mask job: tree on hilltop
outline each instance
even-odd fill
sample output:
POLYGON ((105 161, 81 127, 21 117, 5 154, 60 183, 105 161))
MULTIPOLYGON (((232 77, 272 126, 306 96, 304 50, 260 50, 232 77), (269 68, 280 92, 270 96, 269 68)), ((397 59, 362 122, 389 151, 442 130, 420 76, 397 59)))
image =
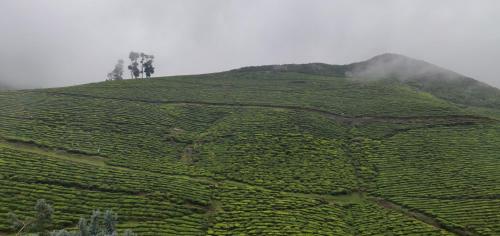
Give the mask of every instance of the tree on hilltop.
MULTIPOLYGON (((137 52, 131 51, 129 54, 130 63, 127 68, 129 69, 131 74, 131 78, 136 79, 140 77, 143 78, 145 73, 146 78, 151 78, 151 76, 154 72, 155 68, 153 66, 153 62, 154 56, 146 54, 142 52, 137 52)), ((120 59, 115 66, 114 70, 107 75, 108 79, 106 80, 123 80, 123 67, 124 61, 120 59)))
POLYGON ((142 59, 146 61, 142 64, 143 66, 143 70, 146 75, 146 78, 151 78, 151 75, 154 74, 154 68, 152 63, 153 63, 154 56, 152 55, 144 55, 144 59, 142 59))
POLYGON ((123 80, 123 67, 124 61, 120 59, 115 66, 115 67, 112 72, 108 73, 107 78, 108 76, 108 80, 123 80))
POLYGON ((139 63, 136 61, 139 59, 140 55, 140 53, 131 51, 129 54, 129 58, 131 62, 131 63, 128 67, 128 68, 131 72, 132 79, 133 78, 137 78, 140 76, 141 72, 139 69, 139 63))

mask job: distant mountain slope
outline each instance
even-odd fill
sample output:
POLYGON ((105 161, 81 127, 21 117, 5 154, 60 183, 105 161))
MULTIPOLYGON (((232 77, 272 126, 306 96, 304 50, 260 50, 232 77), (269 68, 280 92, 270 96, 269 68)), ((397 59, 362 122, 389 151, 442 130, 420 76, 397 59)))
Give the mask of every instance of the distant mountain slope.
POLYGON ((300 64, 273 65, 267 66, 245 67, 234 71, 244 72, 255 71, 264 71, 295 72, 319 75, 342 77, 352 77, 366 79, 388 79, 397 80, 417 90, 427 92, 437 97, 450 101, 454 103, 463 105, 496 108, 500 107, 500 90, 481 82, 457 73, 423 61, 396 54, 382 54, 365 61, 344 65, 332 65, 320 63, 300 64))
POLYGON ((319 75, 331 76, 344 77, 347 72, 349 71, 349 67, 346 65, 333 65, 322 63, 309 63, 307 64, 291 64, 275 65, 253 66, 245 67, 233 70, 233 72, 254 72, 263 71, 286 72, 293 72, 310 74, 319 75))
POLYGON ((437 97, 459 104, 474 106, 480 106, 497 108, 500 107, 500 90, 481 82, 457 73, 423 61, 396 54, 383 54, 362 62, 346 65, 349 69, 348 75, 363 78, 388 78, 397 79, 410 86, 416 89, 430 93, 437 97))

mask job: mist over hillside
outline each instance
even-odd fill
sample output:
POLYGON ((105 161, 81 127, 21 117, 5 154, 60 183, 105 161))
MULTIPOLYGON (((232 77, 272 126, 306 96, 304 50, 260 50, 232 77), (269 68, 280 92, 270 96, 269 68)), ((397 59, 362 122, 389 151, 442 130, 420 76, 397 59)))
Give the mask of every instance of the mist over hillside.
MULTIPOLYGON (((453 91, 465 91, 470 84, 456 84, 456 90, 442 90, 444 99, 410 85, 409 81, 420 81, 444 72, 429 65, 403 58, 383 55, 362 63, 346 65, 310 64, 255 67, 219 73, 105 81, 75 86, 46 89, 0 92, 0 236, 15 233, 7 222, 8 211, 23 216, 33 212, 33 206, 38 199, 44 199, 54 206, 54 223, 50 229, 76 229, 81 216, 95 209, 111 209, 120 215, 119 229, 130 229, 141 235, 434 235, 500 235, 500 220, 498 198, 500 191, 500 110, 469 107, 452 102, 453 91), (344 75, 377 67, 380 77, 395 74, 404 78, 349 78, 344 75), (388 63, 387 70, 379 69, 388 63)), ((435 81, 461 81, 448 75, 435 81)))
POLYGON ((404 81, 413 79, 430 78, 437 80, 449 80, 463 78, 464 76, 452 71, 440 67, 424 61, 415 59, 399 54, 386 53, 374 57, 365 61, 350 64, 345 67, 349 68, 347 76, 361 78, 374 79, 395 78, 404 81))
POLYGON ((409 0, 357 1, 335 0, 210 0, 151 0, 145 1, 123 0, 0 0, 0 127, 0 236, 23 235, 56 236, 224 236, 233 235, 264 236, 288 235, 341 236, 500 236, 500 26, 500 0, 449 0, 431 1, 409 0))
POLYGON ((0 90, 11 90, 15 88, 9 85, 7 85, 7 83, 0 81, 0 90))
POLYGON ((500 107, 500 90, 497 88, 447 69, 438 66, 424 61, 415 59, 399 54, 385 53, 364 61, 343 65, 331 65, 323 63, 295 64, 273 65, 245 67, 232 71, 238 72, 259 71, 292 72, 329 76, 356 78, 370 81, 377 80, 389 80, 398 81, 420 91, 428 92, 435 96, 458 104, 496 108, 500 107))
POLYGON ((497 108, 500 107, 500 90, 496 88, 474 79, 421 60, 414 59, 406 56, 395 54, 382 54, 365 61, 347 65, 348 69, 347 76, 368 79, 396 79, 416 89, 430 93, 436 96, 459 104, 477 106, 481 106, 497 108))

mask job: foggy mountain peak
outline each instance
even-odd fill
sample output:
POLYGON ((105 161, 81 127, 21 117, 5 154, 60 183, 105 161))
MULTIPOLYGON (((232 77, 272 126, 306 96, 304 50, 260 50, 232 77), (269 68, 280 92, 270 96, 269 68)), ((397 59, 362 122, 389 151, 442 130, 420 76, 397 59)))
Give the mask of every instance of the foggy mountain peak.
POLYGON ((272 72, 292 72, 328 76, 355 78, 368 81, 377 80, 395 80, 407 85, 416 90, 430 93, 435 96, 458 104, 491 107, 499 107, 500 104, 497 99, 500 95, 500 90, 484 83, 430 63, 399 54, 389 53, 385 53, 376 56, 364 61, 343 65, 332 65, 321 63, 297 64, 272 65, 262 66, 245 67, 232 71, 241 72, 263 71, 272 72))
POLYGON ((346 76, 371 79, 386 79, 393 78, 401 80, 424 79, 463 79, 466 77, 459 74, 424 61, 398 54, 390 53, 383 53, 385 54, 378 55, 368 60, 347 65, 349 68, 346 73, 346 76))
POLYGON ((467 78, 464 76, 430 63, 399 54, 391 53, 384 53, 363 61, 344 65, 334 65, 323 63, 291 64, 275 65, 253 66, 240 68, 232 71, 264 71, 287 72, 295 72, 311 74, 344 77, 351 77, 367 79, 396 79, 400 80, 419 79, 425 78, 430 79, 450 79, 467 78))

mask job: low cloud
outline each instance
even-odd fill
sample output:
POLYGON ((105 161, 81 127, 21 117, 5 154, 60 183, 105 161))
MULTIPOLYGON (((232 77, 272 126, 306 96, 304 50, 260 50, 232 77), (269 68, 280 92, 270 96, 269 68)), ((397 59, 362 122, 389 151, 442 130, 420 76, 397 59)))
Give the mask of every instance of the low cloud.
POLYGON ((253 65, 322 62, 332 64, 345 64, 366 59, 385 52, 395 52, 424 60, 500 87, 499 69, 497 65, 500 60, 500 28, 496 25, 500 20, 500 2, 493 0, 471 1, 464 0, 418 1, 383 0, 379 1, 265 0, 248 1, 218 0, 211 1, 177 0, 162 1, 158 0, 137 1, 129 0, 75 0, 71 1, 55 0, 0 0, 0 81, 18 87, 43 87, 64 86, 105 80, 108 73, 118 59, 126 60, 130 50, 140 50, 155 54, 155 76, 166 75, 206 73, 253 65))
POLYGON ((361 63, 355 63, 351 65, 351 69, 346 74, 347 77, 356 77, 368 79, 379 79, 396 78, 400 80, 407 80, 425 78, 430 78, 450 80, 462 78, 465 76, 429 63, 424 61, 397 54, 382 54, 361 63))

